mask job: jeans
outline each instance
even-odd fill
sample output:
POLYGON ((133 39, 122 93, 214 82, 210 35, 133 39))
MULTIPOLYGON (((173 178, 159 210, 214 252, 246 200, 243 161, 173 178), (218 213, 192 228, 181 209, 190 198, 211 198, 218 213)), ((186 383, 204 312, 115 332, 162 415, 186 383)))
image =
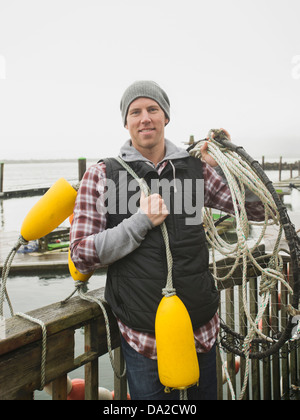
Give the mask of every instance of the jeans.
MULTIPOLYGON (((178 390, 174 390, 169 393, 164 392, 164 387, 159 380, 157 365, 157 361, 148 358, 138 353, 127 343, 125 339, 121 335, 121 342, 123 353, 127 368, 127 377, 130 395, 132 400, 180 400, 180 394, 178 390)), ((217 400, 217 385, 216 362, 216 346, 215 344, 209 353, 197 353, 199 362, 200 372, 199 386, 196 385, 188 389, 188 400, 217 400)))

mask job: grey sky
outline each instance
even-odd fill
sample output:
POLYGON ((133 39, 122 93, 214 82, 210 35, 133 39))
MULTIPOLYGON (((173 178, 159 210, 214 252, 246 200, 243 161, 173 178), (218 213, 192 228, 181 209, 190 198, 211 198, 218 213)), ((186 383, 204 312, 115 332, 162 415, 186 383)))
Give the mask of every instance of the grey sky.
POLYGON ((115 155, 129 135, 122 125, 119 109, 120 96, 128 85, 139 78, 156 80, 167 92, 171 101, 171 121, 166 130, 166 137, 180 146, 193 133, 196 139, 204 138, 210 128, 225 127, 231 134, 234 142, 243 146, 252 156, 259 157, 263 154, 272 157, 284 156, 299 159, 300 127, 300 0, 185 0, 125 0, 0 0, 0 136, 1 140, 0 159, 19 158, 91 157, 95 159, 115 155))

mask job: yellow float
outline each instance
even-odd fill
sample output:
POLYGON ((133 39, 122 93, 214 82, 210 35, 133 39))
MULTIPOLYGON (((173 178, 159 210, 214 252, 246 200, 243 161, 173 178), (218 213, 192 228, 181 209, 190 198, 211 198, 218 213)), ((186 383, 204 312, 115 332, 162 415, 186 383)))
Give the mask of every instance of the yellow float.
POLYGON ((183 390, 198 383, 200 375, 197 355, 195 346, 194 337, 191 320, 186 307, 178 296, 174 294, 171 296, 164 296, 159 304, 156 315, 155 326, 155 330, 157 350, 157 356, 159 377, 162 384, 166 387, 166 392, 169 389, 176 389, 183 390))
POLYGON ((77 194, 76 190, 63 178, 60 178, 32 208, 24 219, 21 229, 21 235, 26 241, 37 240, 53 231, 56 228, 67 218, 73 213, 73 211, 77 194))
POLYGON ((86 274, 84 274, 78 271, 73 262, 71 258, 71 254, 69 249, 68 258, 68 264, 70 273, 74 281, 76 281, 87 282, 91 276, 92 276, 93 272, 86 274))

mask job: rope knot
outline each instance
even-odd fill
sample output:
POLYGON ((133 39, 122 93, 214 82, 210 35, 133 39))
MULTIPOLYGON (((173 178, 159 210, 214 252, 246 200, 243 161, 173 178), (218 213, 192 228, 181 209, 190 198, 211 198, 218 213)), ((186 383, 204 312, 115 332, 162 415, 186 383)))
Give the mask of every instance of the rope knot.
POLYGON ((18 241, 17 245, 18 244, 22 245, 26 245, 30 242, 28 241, 20 235, 18 241))
POLYGON ((162 294, 166 297, 170 297, 174 295, 176 295, 176 290, 175 288, 167 287, 162 289, 162 294))
POLYGON ((260 296, 276 288, 278 282, 278 278, 269 276, 268 277, 267 268, 265 273, 264 271, 261 276, 261 280, 260 284, 259 291, 260 296))

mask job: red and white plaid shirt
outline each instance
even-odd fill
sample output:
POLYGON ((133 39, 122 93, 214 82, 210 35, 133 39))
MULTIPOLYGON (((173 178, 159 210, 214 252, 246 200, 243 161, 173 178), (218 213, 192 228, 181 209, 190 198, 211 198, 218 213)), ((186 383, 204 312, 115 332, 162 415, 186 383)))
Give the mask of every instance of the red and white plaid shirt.
MULTIPOLYGON (((105 230, 107 223, 107 215, 98 212, 102 204, 104 207, 103 196, 106 184, 106 165, 102 162, 89 167, 82 180, 75 205, 74 216, 70 232, 70 236, 72 255, 72 260, 79 271, 83 273, 88 273, 100 267, 101 263, 97 254, 94 243, 94 235, 105 230)), ((210 166, 203 162, 204 194, 204 206, 222 210, 227 213, 233 213, 233 208, 230 190, 219 175, 210 166)), ((130 346, 140 353, 152 359, 156 359, 156 347, 155 336, 151 334, 133 330, 118 320, 119 327, 123 336, 130 346)), ((195 342, 197 352, 204 353, 209 351, 215 342, 219 331, 220 324, 217 312, 214 317, 205 325, 194 331, 195 342)), ((253 220, 263 220, 264 216, 263 205, 258 201, 247 203, 246 206, 249 218, 253 220)), ((164 161, 157 169, 158 173, 160 174, 169 161, 164 161)))

